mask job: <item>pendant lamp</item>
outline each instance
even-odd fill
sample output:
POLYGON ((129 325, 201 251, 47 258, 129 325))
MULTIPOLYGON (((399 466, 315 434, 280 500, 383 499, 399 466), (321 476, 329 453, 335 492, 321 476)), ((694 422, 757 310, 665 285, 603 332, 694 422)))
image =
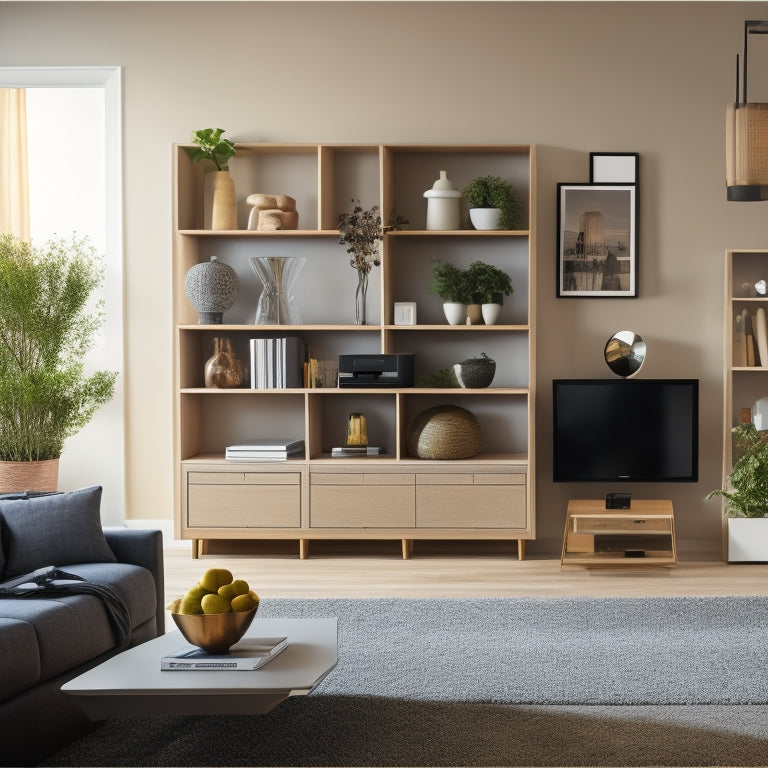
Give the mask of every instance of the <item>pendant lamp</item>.
POLYGON ((726 106, 726 170, 727 200, 740 202, 768 200, 768 103, 747 102, 748 40, 750 34, 768 34, 768 21, 747 20, 745 24, 744 35, 742 97, 739 93, 739 56, 736 62, 736 101, 726 106))

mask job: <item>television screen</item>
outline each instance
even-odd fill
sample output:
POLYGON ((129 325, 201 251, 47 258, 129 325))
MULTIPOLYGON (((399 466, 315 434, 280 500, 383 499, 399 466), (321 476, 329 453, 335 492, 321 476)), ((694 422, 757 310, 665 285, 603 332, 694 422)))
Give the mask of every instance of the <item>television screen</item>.
POLYGON ((608 379, 604 380, 553 380, 553 441, 554 453, 553 478, 555 482, 695 482, 698 478, 698 379, 641 380, 608 379))

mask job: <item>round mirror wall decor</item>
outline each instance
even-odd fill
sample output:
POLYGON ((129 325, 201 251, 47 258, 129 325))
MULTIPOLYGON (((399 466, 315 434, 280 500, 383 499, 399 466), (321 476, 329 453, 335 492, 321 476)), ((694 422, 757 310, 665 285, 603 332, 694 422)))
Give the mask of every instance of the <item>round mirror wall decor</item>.
POLYGON ((619 376, 627 378, 636 374, 643 364, 646 354, 646 345, 641 336, 631 331, 619 331, 610 337, 604 348, 604 358, 611 371, 619 376))

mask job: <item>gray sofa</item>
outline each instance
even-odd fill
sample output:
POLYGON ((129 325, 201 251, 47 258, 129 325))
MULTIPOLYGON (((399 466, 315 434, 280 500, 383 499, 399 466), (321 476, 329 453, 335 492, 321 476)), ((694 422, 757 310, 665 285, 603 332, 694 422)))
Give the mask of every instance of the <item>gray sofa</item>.
MULTIPOLYGON (((0 596, 0 733, 0 765, 35 765, 60 746, 85 732, 90 725, 73 701, 59 690, 62 684, 116 653, 116 635, 103 601, 94 594, 73 594, 64 596, 39 596, 19 598, 0 596)), ((100 511, 101 487, 94 487, 68 493, 17 498, 0 497, 0 587, 39 568, 53 565, 90 583, 109 586, 127 608, 130 618, 130 645, 139 644, 164 632, 164 591, 162 537, 161 532, 101 527, 100 511)))

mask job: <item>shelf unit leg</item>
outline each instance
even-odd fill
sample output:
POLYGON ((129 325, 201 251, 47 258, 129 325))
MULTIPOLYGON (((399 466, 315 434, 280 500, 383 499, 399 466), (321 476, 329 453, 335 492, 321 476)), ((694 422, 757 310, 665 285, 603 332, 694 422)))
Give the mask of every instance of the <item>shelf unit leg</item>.
POLYGON ((192 539, 191 542, 192 547, 191 548, 192 555, 192 559, 198 559, 199 555, 199 539, 192 539))
POLYGON ((402 559, 410 559, 413 549, 413 540, 407 539, 401 539, 402 549, 402 559))
POLYGON ((518 543, 518 560, 521 561, 525 560, 525 555, 526 543, 524 539, 519 539, 517 543, 518 543))
POLYGON ((305 539, 299 539, 299 556, 301 560, 308 559, 309 553, 309 540, 305 539))

